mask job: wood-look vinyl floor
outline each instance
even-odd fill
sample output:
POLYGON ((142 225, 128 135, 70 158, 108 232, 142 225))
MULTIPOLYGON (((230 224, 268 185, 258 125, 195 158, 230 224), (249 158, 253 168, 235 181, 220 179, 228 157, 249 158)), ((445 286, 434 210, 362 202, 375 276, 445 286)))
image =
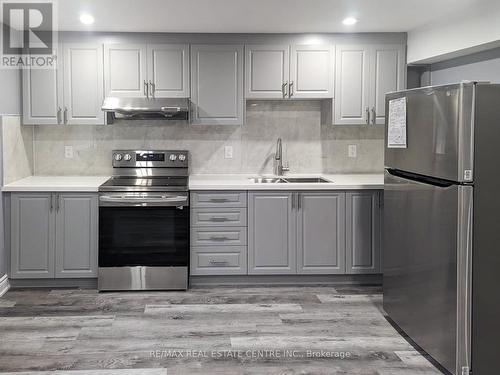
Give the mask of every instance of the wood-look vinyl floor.
POLYGON ((66 289, 14 289, 0 299, 0 373, 31 374, 91 375, 258 374, 292 375, 299 374, 400 375, 428 375, 441 374, 426 358, 421 355, 387 322, 381 310, 381 292, 379 287, 258 287, 193 289, 187 292, 148 292, 98 293, 94 290, 66 289))

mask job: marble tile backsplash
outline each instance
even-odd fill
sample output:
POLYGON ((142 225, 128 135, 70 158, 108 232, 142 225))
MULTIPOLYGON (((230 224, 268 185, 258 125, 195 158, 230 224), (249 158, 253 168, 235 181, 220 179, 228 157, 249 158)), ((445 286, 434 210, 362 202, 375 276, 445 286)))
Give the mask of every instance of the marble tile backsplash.
POLYGON ((34 134, 34 130, 33 126, 25 126, 21 125, 21 116, 0 116, 1 129, 2 133, 3 167, 3 175, 4 185, 29 176, 34 173, 33 156, 34 134))
POLYGON ((246 124, 242 126, 203 126, 189 125, 184 122, 124 121, 105 126, 35 126, 33 143, 34 173, 40 175, 98 175, 111 173, 111 152, 115 149, 187 149, 190 153, 190 173, 272 173, 276 139, 282 137, 284 161, 289 163, 291 173, 381 173, 383 169, 383 126, 335 126, 321 123, 321 101, 247 101, 246 124), (358 158, 348 158, 347 150, 349 144, 357 144, 358 158), (74 159, 64 159, 64 149, 66 145, 74 147, 74 159), (233 146, 233 159, 224 159, 224 146, 233 146))

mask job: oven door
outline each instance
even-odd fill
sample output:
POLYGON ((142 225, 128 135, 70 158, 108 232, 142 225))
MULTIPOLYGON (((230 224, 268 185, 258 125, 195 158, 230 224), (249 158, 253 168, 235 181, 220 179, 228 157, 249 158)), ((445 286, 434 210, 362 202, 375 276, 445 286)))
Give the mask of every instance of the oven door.
POLYGON ((187 276, 189 261, 189 205, 187 193, 172 194, 156 193, 112 193, 100 195, 99 220, 99 290, 169 289, 186 289, 182 286, 187 285, 187 276))

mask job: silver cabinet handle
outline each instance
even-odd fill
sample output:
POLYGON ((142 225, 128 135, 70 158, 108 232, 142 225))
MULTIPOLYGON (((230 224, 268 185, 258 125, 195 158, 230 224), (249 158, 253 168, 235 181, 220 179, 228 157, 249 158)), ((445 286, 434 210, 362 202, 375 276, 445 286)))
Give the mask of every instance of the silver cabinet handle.
POLYGON ((64 109, 63 121, 64 119, 64 124, 67 124, 68 120, 68 110, 66 106, 64 109))
POLYGON ((294 85, 294 81, 290 81, 289 88, 289 98, 291 98, 292 97, 294 93, 293 89, 294 85))
POLYGON ((211 235, 210 240, 219 241, 225 241, 230 239, 226 236, 212 236, 211 235))
POLYGON ((376 114, 375 107, 372 107, 371 113, 372 115, 372 124, 375 125, 376 123, 376 114))
POLYGON ((369 107, 366 107, 365 112, 366 110, 366 124, 369 124, 370 122, 370 114, 369 107))
POLYGON ((57 114, 57 123, 60 124, 61 122, 61 114, 62 110, 61 107, 58 107, 57 114))
POLYGON ((288 83, 286 82, 285 81, 282 85, 282 92, 283 98, 286 98, 287 96, 287 89, 288 83))
POLYGON ((148 82, 147 84, 146 80, 143 81, 144 85, 143 88, 144 96, 146 96, 146 98, 149 98, 148 87, 148 82))
POLYGON ((225 198, 211 198, 210 201, 213 202, 221 203, 226 202, 229 200, 225 198))
POLYGON ((224 217, 212 217, 211 216, 210 221, 219 222, 223 222, 228 221, 228 218, 224 217))
POLYGON ((301 194, 299 193, 297 193, 297 209, 300 210, 301 210, 301 194))
POLYGON ((228 261, 219 261, 211 260, 208 262, 212 265, 224 265, 228 264, 228 261))
POLYGON ((59 212, 60 208, 60 194, 57 194, 56 197, 56 211, 59 212))
POLYGON ((50 212, 52 212, 54 207, 54 199, 55 195, 53 194, 51 194, 50 199, 50 212))
POLYGON ((152 98, 155 98, 155 85, 150 79, 149 84, 149 88, 152 98))
POLYGON ((295 208, 295 193, 292 193, 291 198, 291 207, 293 211, 295 208))

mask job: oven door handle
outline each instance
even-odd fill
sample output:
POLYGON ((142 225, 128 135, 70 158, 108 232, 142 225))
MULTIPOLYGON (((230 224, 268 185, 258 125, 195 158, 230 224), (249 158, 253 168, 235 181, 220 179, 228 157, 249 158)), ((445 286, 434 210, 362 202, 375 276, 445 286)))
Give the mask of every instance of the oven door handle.
POLYGON ((100 205, 103 206, 169 206, 181 207, 187 205, 188 201, 188 196, 167 196, 153 197, 118 195, 102 195, 99 197, 100 205))

